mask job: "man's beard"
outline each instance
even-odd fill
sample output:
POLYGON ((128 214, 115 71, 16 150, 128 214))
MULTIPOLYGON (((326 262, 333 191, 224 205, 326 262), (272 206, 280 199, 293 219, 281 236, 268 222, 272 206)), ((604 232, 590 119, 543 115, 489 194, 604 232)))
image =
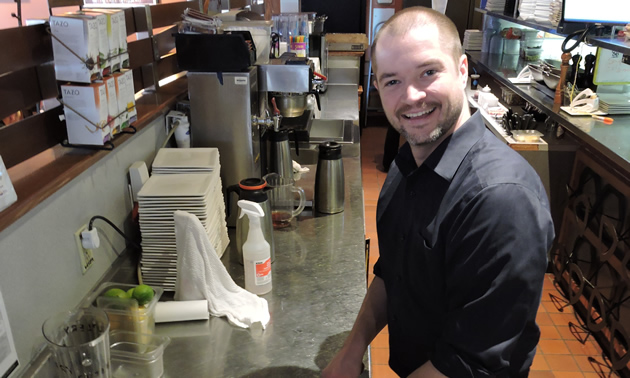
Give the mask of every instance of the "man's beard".
MULTIPOLYGON (((409 144, 413 146, 419 146, 433 143, 438 140, 450 130, 455 125, 461 114, 463 103, 463 98, 456 96, 456 98, 451 102, 447 106, 444 119, 440 121, 435 129, 431 131, 427 137, 421 138, 409 132, 401 123, 396 128, 409 144)), ((398 118, 393 119, 388 115, 386 115, 391 124, 395 126, 398 122, 398 118)), ((404 111, 399 113, 404 113, 404 111)))

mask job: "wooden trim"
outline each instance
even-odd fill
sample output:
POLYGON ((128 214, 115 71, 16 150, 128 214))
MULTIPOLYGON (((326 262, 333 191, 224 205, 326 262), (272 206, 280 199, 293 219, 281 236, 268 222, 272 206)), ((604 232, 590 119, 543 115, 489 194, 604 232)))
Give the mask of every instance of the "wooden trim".
POLYGON ((145 65, 153 62, 153 53, 152 38, 147 38, 131 42, 128 45, 128 49, 130 65, 130 68, 134 69, 145 65))
POLYGON ((43 151, 50 148, 64 140, 66 136, 65 122, 61 121, 59 117, 63 112, 62 106, 60 106, 45 112, 29 117, 23 120, 0 129, 0 154, 7 168, 11 167, 38 154, 43 151))
POLYGON ((70 6, 79 6, 79 7, 83 6, 83 0, 48 0, 49 9, 50 8, 54 8, 70 6))
POLYGON ((54 67, 50 64, 44 68, 31 67, 18 71, 9 73, 0 77, 0 98, 3 98, 0 102, 0 118, 6 117, 14 113, 19 110, 29 109, 45 98, 57 97, 56 82, 54 78, 54 67), (42 71, 45 77, 45 69, 52 70, 52 78, 55 89, 54 93, 48 93, 44 94, 40 88, 41 79, 38 71, 42 71))
MULTIPOLYGON (((9 176, 20 177, 12 181, 19 200, 0 213, 0 231, 2 231, 56 192, 73 179, 90 168, 101 159, 116 151, 98 151, 76 148, 66 148, 56 145, 47 153, 38 155, 32 159, 9 170, 9 176)), ((176 102, 184 97, 187 92, 187 80, 183 78, 160 89, 157 93, 145 95, 137 101, 138 119, 133 125, 140 130, 159 117, 164 115, 173 107, 176 102)), ((114 144, 118 147, 135 136, 128 134, 120 134, 114 138, 114 144)), ((6 140, 0 134, 0 142, 6 140)), ((5 157, 0 149, 0 154, 6 162, 5 157)))
POLYGON ((158 77, 160 80, 182 71, 177 64, 177 59, 176 54, 172 54, 158 61, 157 63, 158 77))
POLYGON ((173 35, 175 33, 177 33, 177 28, 174 24, 172 27, 165 30, 159 33, 154 35, 154 45, 157 52, 160 57, 167 55, 173 52, 175 48, 175 39, 173 35))
POLYGON ((0 31, 0 49, 3 53, 0 56, 0 75, 4 74, 8 72, 17 71, 30 67, 36 66, 53 60, 51 36, 46 31, 46 25, 35 25, 30 26, 7 29, 0 31))

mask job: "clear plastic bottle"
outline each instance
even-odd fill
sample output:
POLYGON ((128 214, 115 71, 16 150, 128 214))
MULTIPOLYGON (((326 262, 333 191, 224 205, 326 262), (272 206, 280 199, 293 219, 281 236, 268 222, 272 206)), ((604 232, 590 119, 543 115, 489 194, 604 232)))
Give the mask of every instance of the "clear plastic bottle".
POLYGON ((270 247, 264 236, 261 226, 261 218, 265 216, 262 208, 258 203, 245 200, 240 200, 236 203, 242 209, 241 216, 246 215, 249 217, 249 231, 245 242, 242 247, 243 255, 245 283, 245 289, 254 294, 260 295, 268 293, 272 288, 272 279, 270 247))

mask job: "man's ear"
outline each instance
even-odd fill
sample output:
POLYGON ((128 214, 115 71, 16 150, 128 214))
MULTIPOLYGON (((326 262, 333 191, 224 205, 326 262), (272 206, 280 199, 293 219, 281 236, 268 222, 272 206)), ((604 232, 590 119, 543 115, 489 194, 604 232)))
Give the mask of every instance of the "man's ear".
POLYGON ((376 79, 374 79, 372 83, 373 86, 376 90, 380 89, 378 87, 378 83, 376 79))
POLYGON ((469 64, 468 62, 467 55, 463 53, 458 62, 458 68, 460 73, 460 77, 462 81, 462 85, 466 88, 468 77, 468 68, 469 64))

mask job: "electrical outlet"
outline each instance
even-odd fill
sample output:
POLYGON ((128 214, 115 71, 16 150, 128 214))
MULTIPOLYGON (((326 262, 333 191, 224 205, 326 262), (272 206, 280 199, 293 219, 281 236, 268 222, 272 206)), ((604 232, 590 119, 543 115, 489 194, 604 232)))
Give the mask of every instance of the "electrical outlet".
POLYGON ((87 249, 83 247, 81 239, 81 232, 87 229, 89 225, 85 224, 74 233, 77 246, 80 257, 81 267, 83 275, 91 267, 94 262, 94 259, 92 249, 87 249))

